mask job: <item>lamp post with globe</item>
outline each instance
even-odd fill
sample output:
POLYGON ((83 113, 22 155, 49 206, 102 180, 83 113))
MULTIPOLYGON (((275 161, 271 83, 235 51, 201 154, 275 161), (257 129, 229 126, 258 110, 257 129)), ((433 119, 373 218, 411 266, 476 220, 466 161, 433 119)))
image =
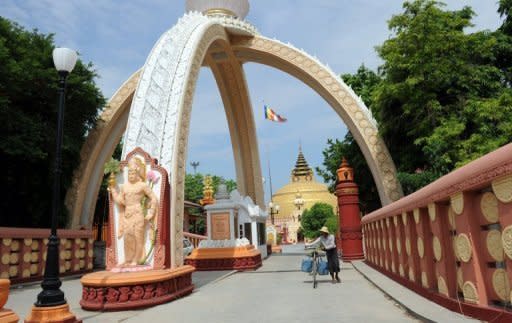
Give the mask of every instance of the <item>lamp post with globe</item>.
POLYGON ((66 78, 73 69, 77 60, 77 54, 74 50, 66 48, 55 48, 53 51, 53 60, 59 76, 59 100, 57 120, 56 145, 54 165, 54 175, 52 197, 51 220, 51 231, 48 240, 48 244, 44 276, 41 286, 43 290, 38 294, 37 299, 31 312, 25 322, 39 322, 45 319, 51 318, 53 322, 63 321, 68 322, 74 322, 76 319, 73 314, 69 312, 69 307, 64 296, 64 292, 59 288, 62 284, 59 278, 59 248, 60 240, 57 235, 57 221, 60 211, 61 199, 60 201, 61 164, 65 100, 66 78))

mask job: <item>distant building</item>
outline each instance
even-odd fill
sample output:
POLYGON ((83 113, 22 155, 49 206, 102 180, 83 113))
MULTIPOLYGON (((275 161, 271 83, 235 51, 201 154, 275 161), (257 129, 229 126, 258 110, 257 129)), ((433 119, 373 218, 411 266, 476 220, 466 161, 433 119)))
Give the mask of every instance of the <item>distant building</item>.
MULTIPOLYGON (((305 159, 301 149, 299 147, 299 152, 295 167, 291 173, 291 181, 276 192, 272 197, 273 204, 279 206, 279 212, 274 214, 274 223, 279 230, 284 233, 283 242, 293 243, 302 240, 302 237, 298 236, 297 232, 300 227, 300 219, 304 210, 319 202, 327 203, 332 206, 335 213, 337 209, 337 199, 335 195, 329 192, 327 185, 316 181, 312 170, 305 159)), ((267 224, 271 222, 271 217, 269 216, 267 224)))

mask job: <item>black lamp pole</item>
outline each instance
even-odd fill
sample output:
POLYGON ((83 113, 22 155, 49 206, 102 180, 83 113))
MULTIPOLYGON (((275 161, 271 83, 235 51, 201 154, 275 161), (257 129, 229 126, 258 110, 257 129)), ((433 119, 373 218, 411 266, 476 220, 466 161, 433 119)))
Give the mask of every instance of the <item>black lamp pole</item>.
POLYGON ((69 73, 66 71, 58 71, 59 75, 59 102, 56 139, 56 148, 54 166, 54 177, 52 201, 51 228, 51 232, 48 241, 47 254, 45 268, 44 278, 41 284, 43 291, 38 294, 35 306, 40 307, 56 306, 66 304, 66 300, 64 297, 64 292, 59 288, 62 284, 59 278, 59 248, 60 240, 57 235, 57 221, 60 210, 60 198, 61 164, 63 129, 65 98, 66 79, 69 73))

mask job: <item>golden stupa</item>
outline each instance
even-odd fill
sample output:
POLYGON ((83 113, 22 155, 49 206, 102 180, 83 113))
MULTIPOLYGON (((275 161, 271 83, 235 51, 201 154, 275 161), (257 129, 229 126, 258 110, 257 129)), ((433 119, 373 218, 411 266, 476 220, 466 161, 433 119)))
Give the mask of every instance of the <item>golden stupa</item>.
POLYGON ((329 192, 327 185, 317 182, 315 179, 313 171, 309 166, 302 152, 302 150, 299 146, 299 152, 295 167, 291 173, 291 182, 279 189, 272 197, 273 204, 279 206, 279 210, 278 214, 274 214, 275 224, 287 228, 287 238, 288 242, 294 242, 298 241, 297 232, 300 226, 300 217, 304 209, 308 209, 316 203, 321 202, 326 203, 332 206, 335 213, 337 212, 337 199, 335 195, 329 192))

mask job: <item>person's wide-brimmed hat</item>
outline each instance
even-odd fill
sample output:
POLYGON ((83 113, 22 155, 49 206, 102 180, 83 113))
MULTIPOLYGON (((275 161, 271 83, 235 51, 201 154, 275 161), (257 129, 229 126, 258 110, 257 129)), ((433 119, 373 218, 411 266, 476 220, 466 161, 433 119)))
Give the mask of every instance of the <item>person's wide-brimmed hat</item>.
POLYGON ((318 231, 329 234, 330 233, 327 227, 325 226, 324 226, 318 231))

